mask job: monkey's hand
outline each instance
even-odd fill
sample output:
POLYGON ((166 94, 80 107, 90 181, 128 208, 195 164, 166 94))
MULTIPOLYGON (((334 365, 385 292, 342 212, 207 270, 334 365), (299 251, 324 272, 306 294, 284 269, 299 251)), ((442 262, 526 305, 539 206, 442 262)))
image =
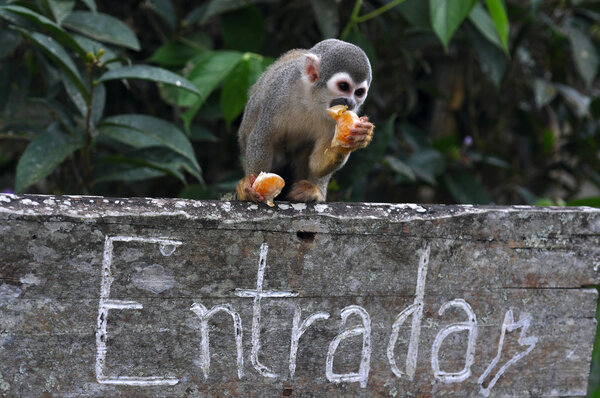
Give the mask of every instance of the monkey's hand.
POLYGON ((265 198, 252 187, 257 177, 255 174, 250 174, 239 181, 236 188, 237 200, 243 201, 264 202, 265 198))
POLYGON ((350 134, 345 138, 349 141, 348 148, 351 151, 349 152, 366 147, 371 141, 373 137, 374 125, 368 121, 368 117, 364 116, 361 117, 359 122, 355 123, 352 129, 350 129, 350 134))

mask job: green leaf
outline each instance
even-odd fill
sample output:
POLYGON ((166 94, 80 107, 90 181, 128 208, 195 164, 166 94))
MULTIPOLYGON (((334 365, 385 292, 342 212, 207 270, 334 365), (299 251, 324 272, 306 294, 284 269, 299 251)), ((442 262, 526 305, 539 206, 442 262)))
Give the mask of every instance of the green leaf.
POLYGON ((541 108, 545 106, 551 102, 557 95, 557 91, 552 83, 542 79, 534 79, 534 96, 537 107, 541 108))
POLYGON ((580 30, 573 26, 569 26, 566 31, 571 45, 573 59, 578 71, 588 88, 592 85, 598 71, 600 64, 600 56, 590 37, 580 30))
POLYGON ((263 20, 259 10, 254 6, 248 6, 248 7, 223 14, 220 19, 220 24, 221 32, 226 48, 246 52, 258 52, 264 35, 263 20))
POLYGON ((42 49, 61 69, 67 73, 69 77, 77 87, 78 90, 85 99, 88 95, 87 89, 78 70, 70 56, 60 44, 51 37, 37 32, 31 32, 20 28, 16 29, 24 36, 28 38, 42 49))
POLYGON ((179 170, 188 168, 189 160, 165 148, 153 147, 133 151, 122 154, 105 156, 98 161, 102 164, 112 165, 98 170, 95 182, 99 182, 119 180, 124 181, 131 181, 152 178, 166 174, 172 175, 177 178, 185 184, 187 183, 183 173, 179 170), (150 168, 161 173, 154 173, 142 172, 142 170, 150 168))
POLYGON ((469 19, 484 37, 492 43, 502 49, 503 49, 503 46, 495 26, 494 22, 490 16, 481 3, 476 3, 469 15, 469 19))
POLYGON ((70 136, 60 131, 56 124, 49 127, 49 129, 38 135, 30 142, 25 151, 19 160, 17 167, 15 181, 15 192, 21 192, 25 188, 47 176, 73 152, 81 147, 81 143, 70 136))
POLYGON ((430 10, 431 25, 434 31, 442 43, 446 51, 450 40, 461 23, 466 18, 477 1, 478 0, 429 0, 430 10))
POLYGON ((246 7, 249 3, 256 3, 260 1, 254 0, 210 0, 210 2, 194 9, 185 19, 190 23, 198 22, 201 24, 205 22, 214 16, 246 7))
POLYGON ((157 67, 145 65, 137 65, 129 67, 123 67, 105 72, 97 81, 99 83, 111 80, 132 79, 147 80, 174 86, 179 89, 183 89, 198 95, 202 94, 192 83, 183 77, 167 70, 157 67))
POLYGON ((457 202, 463 204, 490 204, 492 200, 485 187, 469 174, 461 170, 455 170, 446 174, 444 180, 449 191, 457 202))
POLYGON ((106 14, 87 11, 73 11, 64 21, 63 25, 96 40, 136 50, 140 50, 140 45, 138 40, 133 31, 124 23, 118 19, 106 14))
POLYGON ((227 124, 230 124, 237 116, 241 114, 247 101, 249 89, 256 81, 263 70, 260 59, 250 56, 245 56, 234 68, 225 80, 221 93, 221 109, 227 124))
POLYGON ((493 44, 489 41, 484 39, 480 34, 476 33, 471 36, 473 45, 483 72, 487 75, 497 88, 499 88, 507 66, 507 58, 505 53, 498 46, 493 44))
POLYGON ((163 66, 172 67, 184 66, 193 56, 197 54, 198 50, 178 40, 177 41, 169 42, 158 48, 147 61, 151 63, 155 63, 163 66))
POLYGON ((202 53, 190 62, 193 66, 187 77, 198 90, 201 94, 200 99, 187 93, 179 92, 174 95, 172 91, 166 93, 168 101, 175 105, 187 107, 193 107, 199 109, 204 102, 215 88, 222 82, 244 55, 243 53, 232 51, 208 51, 202 53))
POLYGON ((446 168, 444 158, 440 152, 436 150, 428 148, 421 149, 413 153, 410 157, 407 162, 413 170, 416 176, 432 185, 437 185, 436 177, 442 174, 446 168))
MULTIPOLYGON (((97 55, 100 50, 105 51, 100 61, 105 64, 110 61, 118 58, 118 55, 113 51, 105 44, 99 42, 77 34, 72 34, 72 36, 81 47, 85 50, 86 54, 90 52, 97 55)), ((111 65, 115 67, 119 67, 121 66, 116 64, 109 64, 106 66, 111 67, 111 65)))
POLYGON ((75 0, 43 0, 42 2, 46 8, 50 11, 56 22, 60 25, 65 18, 71 13, 73 9, 75 4, 75 0))
POLYGON ((314 16, 321 32, 323 39, 332 38, 337 38, 339 31, 339 21, 340 23, 338 8, 338 2, 335 0, 311 0, 311 4, 314 16))
POLYGON ((207 142, 212 142, 214 143, 219 142, 219 139, 211 132, 207 129, 201 126, 191 126, 190 131, 190 140, 194 141, 207 142))
POLYGON ((149 8, 159 16, 165 21, 167 25, 172 31, 176 29, 177 25, 177 19, 173 5, 171 0, 148 0, 147 3, 149 8))
POLYGON ((79 56, 85 59, 86 53, 80 45, 75 41, 71 35, 54 22, 44 16, 24 7, 6 5, 8 6, 0 6, 0 17, 4 18, 14 23, 9 14, 15 14, 33 22, 44 29, 56 39, 66 44, 78 53, 79 56))
POLYGON ((16 32, 6 29, 2 29, 0 32, 0 60, 1 60, 10 55, 21 43, 21 37, 16 32))
POLYGON ((429 2, 424 0, 406 0, 402 3, 395 7, 401 12, 405 19, 413 25, 423 29, 427 30, 431 29, 431 22, 429 7, 429 2))
POLYGON ((86 6, 89 10, 95 13, 97 13, 97 7, 95 1, 96 0, 81 0, 86 6))
POLYGON ((391 169, 398 174, 407 177, 410 181, 415 181, 416 177, 415 174, 409 165, 403 162, 397 158, 392 156, 386 156, 384 159, 391 169))
POLYGON ((581 118, 585 117, 590 115, 590 110, 591 98, 581 93, 575 89, 569 86, 557 83, 553 85, 562 96, 567 104, 576 115, 581 118))
POLYGON ((413 125, 409 124, 400 124, 400 130, 404 139, 414 152, 422 149, 429 148, 431 146, 427 139, 427 135, 422 131, 413 125))
POLYGON ((103 115, 106 101, 106 89, 104 84, 98 84, 94 89, 92 99, 91 108, 90 123, 90 127, 94 127, 99 122, 103 115))
POLYGON ((66 92, 78 111, 80 115, 85 117, 87 113, 87 103, 86 99, 72 80, 66 73, 65 71, 61 70, 62 82, 66 92))
POLYGON ((600 197, 584 197, 586 198, 581 198, 573 199, 569 201, 567 201, 566 205, 569 206, 586 206, 600 208, 600 197))
POLYGON ((192 147, 190 142, 183 132, 170 122, 150 116, 144 115, 129 114, 112 116, 104 119, 97 126, 100 134, 108 136, 113 139, 119 141, 136 148, 144 148, 156 146, 163 146, 183 156, 191 162, 190 172, 201 181, 201 172, 192 147))
POLYGON ((502 45, 503 50, 508 54, 509 52, 508 45, 509 27, 509 23, 507 15, 505 6, 503 0, 486 0, 486 4, 489 11, 502 45))

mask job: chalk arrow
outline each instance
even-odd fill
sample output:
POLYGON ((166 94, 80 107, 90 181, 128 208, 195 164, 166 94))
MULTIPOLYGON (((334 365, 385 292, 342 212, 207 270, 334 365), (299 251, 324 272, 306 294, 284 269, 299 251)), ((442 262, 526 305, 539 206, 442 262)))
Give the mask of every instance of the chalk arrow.
POLYGON ((497 354, 488 367, 477 381, 480 385, 480 393, 485 397, 489 396, 491 390, 498 380, 507 369, 522 358, 530 353, 537 344, 538 338, 534 336, 526 336, 531 320, 531 316, 522 317, 516 324, 514 320, 512 309, 509 309, 506 313, 503 322, 499 341, 497 354), (521 331, 517 341, 519 345, 526 347, 526 349, 516 354, 501 367, 486 387, 483 387, 483 382, 487 379, 491 372, 497 365, 501 356, 506 332, 512 332, 520 328, 521 331))

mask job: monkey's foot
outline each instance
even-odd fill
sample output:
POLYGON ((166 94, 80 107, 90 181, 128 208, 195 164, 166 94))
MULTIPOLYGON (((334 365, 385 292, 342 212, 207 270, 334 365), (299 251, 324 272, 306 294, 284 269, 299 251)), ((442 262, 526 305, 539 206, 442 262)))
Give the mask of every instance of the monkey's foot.
POLYGON ((252 188, 252 186, 257 177, 256 175, 250 174, 239 181, 236 188, 237 199, 241 201, 245 201, 262 202, 266 200, 262 195, 252 188))
POLYGON ((287 199, 293 202, 325 202, 325 195, 318 186, 311 182, 307 180, 302 180, 293 184, 290 191, 287 196, 287 199))

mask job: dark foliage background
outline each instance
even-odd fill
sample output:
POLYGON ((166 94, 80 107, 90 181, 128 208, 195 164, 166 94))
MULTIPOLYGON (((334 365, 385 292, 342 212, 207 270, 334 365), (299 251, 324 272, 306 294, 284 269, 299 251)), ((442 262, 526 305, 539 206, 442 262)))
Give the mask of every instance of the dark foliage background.
MULTIPOLYGON (((363 110, 377 126, 374 141, 367 149, 357 152, 331 182, 328 200, 439 203, 568 205, 600 206, 600 87, 598 83, 600 28, 600 1, 596 0, 354 0, 271 1, 233 0, 190 1, 184 0, 105 1, 83 0, 0 0, 0 191, 121 196, 152 196, 214 198, 232 189, 242 176, 236 134, 248 89, 275 57, 292 48, 309 48, 322 38, 337 37, 359 44, 368 54, 374 68, 374 82, 363 110)), ((598 371, 592 371, 590 394, 598 383, 598 371)))

